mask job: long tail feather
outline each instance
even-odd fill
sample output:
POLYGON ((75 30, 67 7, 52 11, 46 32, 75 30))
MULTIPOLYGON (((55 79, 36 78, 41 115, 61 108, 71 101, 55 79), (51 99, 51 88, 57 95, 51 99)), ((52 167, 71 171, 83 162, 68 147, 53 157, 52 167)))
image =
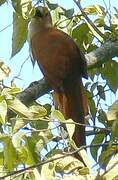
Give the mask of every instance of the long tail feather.
MULTIPOLYGON (((71 118, 77 123, 84 124, 85 124, 84 118, 87 113, 88 109, 87 104, 87 99, 84 93, 84 90, 83 85, 81 79, 76 79, 73 81, 68 81, 64 82, 63 89, 63 90, 56 91, 55 96, 56 101, 60 110, 64 115, 66 119, 71 118)), ((75 131, 73 137, 73 139, 78 147, 86 144, 85 135, 85 126, 79 125, 81 126, 76 125, 75 131)))

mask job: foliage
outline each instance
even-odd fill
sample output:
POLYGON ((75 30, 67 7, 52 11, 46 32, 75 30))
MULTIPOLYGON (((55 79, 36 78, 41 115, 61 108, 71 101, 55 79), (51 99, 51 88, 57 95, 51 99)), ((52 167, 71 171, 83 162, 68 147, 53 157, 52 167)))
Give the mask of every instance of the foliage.
MULTIPOLYGON (((84 148, 78 150, 87 166, 86 168, 83 163, 71 156, 70 148, 78 149, 73 142, 72 138, 76 124, 70 119, 65 121, 64 116, 58 111, 52 111, 50 105, 42 105, 37 102, 26 106, 17 99, 17 94, 23 90, 13 85, 10 87, 4 87, 4 80, 11 72, 10 68, 5 65, 3 61, 0 61, 0 143, 0 159, 1 177, 12 174, 11 179, 38 179, 43 177, 45 179, 54 179, 58 175, 64 179, 69 178, 75 179, 79 178, 84 179, 96 178, 107 179, 112 179, 118 176, 118 172, 115 170, 117 163, 116 159, 118 150, 117 146, 118 142, 118 102, 116 102, 108 108, 107 99, 110 95, 110 93, 116 94, 118 87, 118 62, 113 59, 104 59, 104 62, 100 65, 88 70, 89 79, 85 84, 86 91, 88 98, 90 109, 90 117, 87 123, 89 127, 93 127, 90 135, 94 135, 90 146, 87 146, 90 150, 91 155, 100 168, 106 169, 103 174, 96 172, 96 176, 92 177, 89 173, 93 170, 84 148), (61 128, 60 124, 66 124, 68 135, 66 133, 63 128, 61 128), (26 171, 29 166, 34 166, 30 171, 26 171), (19 169, 25 169, 25 171, 19 171, 19 169), (107 107, 108 112, 106 113, 105 108, 107 107), (17 174, 13 173, 16 169, 17 174), (98 126, 104 127, 100 129, 98 126)), ((76 13, 73 8, 67 10, 57 4, 54 4, 47 0, 45 2, 51 11, 54 25, 69 34, 77 42, 84 53, 88 53, 95 50, 109 40, 117 41, 118 31, 118 11, 115 7, 113 15, 107 8, 97 4, 85 7, 82 11, 76 13), (87 19, 83 12, 90 18, 92 17, 93 24, 95 25, 98 30, 97 32, 87 19), (99 34, 99 30, 103 35, 99 34)), ((12 7, 14 8, 13 17, 12 51, 11 57, 15 56, 23 47, 27 39, 27 32, 28 24, 32 15, 33 11, 31 3, 31 0, 11 0, 12 7)), ((0 1, 0 5, 4 6, 6 0, 0 1)))

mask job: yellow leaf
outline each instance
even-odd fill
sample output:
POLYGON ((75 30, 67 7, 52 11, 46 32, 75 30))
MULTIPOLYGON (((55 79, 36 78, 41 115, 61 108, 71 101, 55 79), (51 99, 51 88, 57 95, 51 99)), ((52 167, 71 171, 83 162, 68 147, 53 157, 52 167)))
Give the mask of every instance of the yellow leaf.
POLYGON ((109 108, 107 114, 108 121, 112 121, 118 119, 118 100, 114 102, 109 108))
POLYGON ((106 168, 106 173, 104 173, 103 178, 107 178, 105 179, 110 180, 116 177, 117 175, 118 177, 118 153, 114 156, 115 157, 111 159, 108 164, 106 168))
POLYGON ((73 120, 71 119, 66 120, 67 124, 66 122, 66 126, 69 136, 69 137, 71 140, 74 133, 75 129, 75 125, 73 120))
POLYGON ((0 81, 2 81, 5 77, 9 76, 10 72, 11 72, 10 68, 6 65, 5 66, 4 62, 0 61, 0 81))

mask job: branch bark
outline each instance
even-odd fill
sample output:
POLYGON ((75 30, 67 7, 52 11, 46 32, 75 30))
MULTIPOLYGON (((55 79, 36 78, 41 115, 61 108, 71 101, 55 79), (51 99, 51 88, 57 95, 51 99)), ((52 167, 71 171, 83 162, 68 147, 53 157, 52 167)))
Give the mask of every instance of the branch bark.
POLYGON ((38 98, 49 92, 51 89, 51 88, 48 83, 43 77, 41 80, 33 82, 28 86, 25 90, 18 94, 17 95, 16 97, 22 102, 26 105, 28 105, 38 98))
MULTIPOLYGON (((107 42, 101 47, 95 50, 85 55, 87 62, 88 69, 94 68, 95 67, 104 63, 110 59, 114 57, 118 57, 118 41, 113 42, 111 41, 107 42)), ((52 89, 44 78, 40 80, 35 82, 31 83, 28 88, 27 88, 22 92, 17 95, 17 98, 23 102, 26 105, 30 104, 33 101, 47 93, 52 89)))
POLYGON ((110 59, 114 57, 118 57, 118 41, 113 41, 115 42, 109 41, 107 42, 102 46, 91 52, 86 55, 84 56, 86 56, 88 69, 96 67, 98 65, 100 65, 106 62, 110 59))

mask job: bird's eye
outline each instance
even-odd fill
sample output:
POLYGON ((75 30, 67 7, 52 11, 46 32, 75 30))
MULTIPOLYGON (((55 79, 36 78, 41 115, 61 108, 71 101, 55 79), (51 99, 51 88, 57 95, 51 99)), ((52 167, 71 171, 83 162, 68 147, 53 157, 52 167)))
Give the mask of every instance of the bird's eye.
POLYGON ((37 9, 35 13, 35 17, 43 17, 43 14, 41 13, 42 12, 37 9))

